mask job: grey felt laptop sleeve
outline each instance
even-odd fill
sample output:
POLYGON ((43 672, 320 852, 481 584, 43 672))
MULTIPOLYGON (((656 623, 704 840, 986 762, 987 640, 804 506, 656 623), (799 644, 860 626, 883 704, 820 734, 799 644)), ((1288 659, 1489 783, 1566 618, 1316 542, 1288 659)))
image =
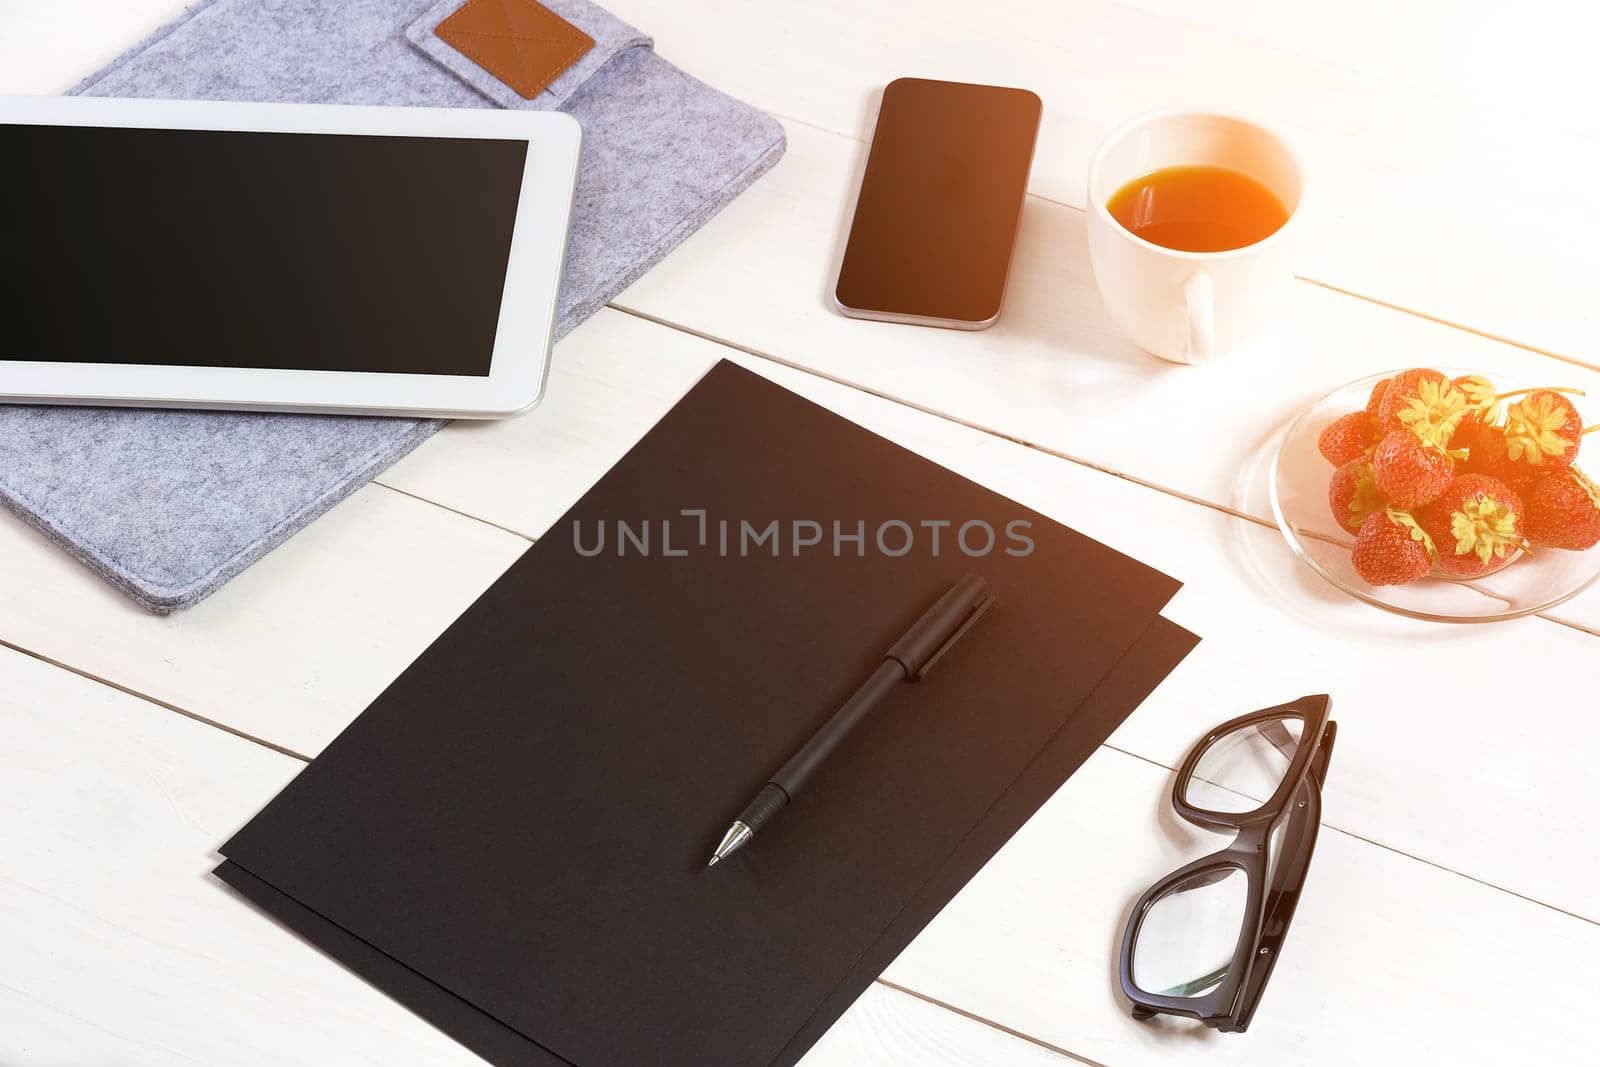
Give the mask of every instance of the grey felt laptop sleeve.
MULTIPOLYGON (((544 5, 593 37, 595 46, 532 100, 524 99, 432 32, 463 0, 203 0, 73 90, 99 96, 562 110, 580 120, 585 140, 557 330, 562 337, 635 279, 775 163, 784 149, 782 128, 771 118, 691 78, 655 54, 647 37, 585 0, 543 0, 544 5)), ((442 423, 400 419, 0 406, 0 500, 141 605, 164 614, 202 599, 430 436, 442 423)))

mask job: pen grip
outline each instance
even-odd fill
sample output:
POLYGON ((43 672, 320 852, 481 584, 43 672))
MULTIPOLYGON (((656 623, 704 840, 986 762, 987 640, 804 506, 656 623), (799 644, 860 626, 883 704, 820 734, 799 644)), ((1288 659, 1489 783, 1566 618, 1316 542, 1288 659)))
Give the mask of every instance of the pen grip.
POLYGON ((839 747, 856 727, 906 676, 905 669, 895 660, 885 659, 867 680, 769 781, 788 797, 796 796, 817 768, 839 747))
POLYGON ((753 833, 757 832, 782 808, 788 803, 789 798, 782 788, 769 781, 747 806, 739 816, 738 821, 744 823, 753 833))

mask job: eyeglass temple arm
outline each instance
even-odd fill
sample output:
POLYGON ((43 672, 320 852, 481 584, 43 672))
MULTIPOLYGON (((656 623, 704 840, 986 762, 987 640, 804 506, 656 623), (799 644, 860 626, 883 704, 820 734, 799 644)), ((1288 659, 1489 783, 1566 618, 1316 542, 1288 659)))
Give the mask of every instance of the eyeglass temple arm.
POLYGON ((1316 782, 1320 790, 1325 782, 1337 733, 1337 723, 1329 721, 1323 731, 1318 750, 1311 763, 1309 774, 1316 782))
POLYGON ((1167 989, 1161 991, 1158 995, 1173 997, 1189 997, 1197 993, 1211 988, 1221 982, 1230 968, 1231 963, 1222 965, 1209 973, 1167 989))
POLYGON ((1238 1031, 1244 1031, 1248 1026, 1278 958, 1304 884, 1320 818, 1321 787, 1325 780, 1337 731, 1335 723, 1329 721, 1321 737, 1319 747, 1308 770, 1308 777, 1291 800, 1292 805, 1283 837, 1284 842, 1294 842, 1295 853, 1281 858, 1275 866, 1272 883, 1267 887, 1267 906, 1261 934, 1255 949, 1259 955, 1240 994, 1236 1015, 1238 1031))
POLYGON ((1259 724, 1257 728, 1258 732, 1272 744, 1288 759, 1292 760, 1298 751, 1299 746, 1297 741, 1288 731, 1281 719, 1270 719, 1259 724))

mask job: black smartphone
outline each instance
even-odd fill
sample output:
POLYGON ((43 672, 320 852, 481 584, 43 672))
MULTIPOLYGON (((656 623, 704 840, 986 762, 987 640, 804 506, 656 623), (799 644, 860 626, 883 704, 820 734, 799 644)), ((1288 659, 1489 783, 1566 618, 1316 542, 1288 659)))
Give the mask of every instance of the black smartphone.
POLYGON ((1000 314, 1042 109, 1039 97, 1022 89, 902 77, 886 86, 835 291, 839 312, 853 317, 975 330, 992 325, 1000 314))

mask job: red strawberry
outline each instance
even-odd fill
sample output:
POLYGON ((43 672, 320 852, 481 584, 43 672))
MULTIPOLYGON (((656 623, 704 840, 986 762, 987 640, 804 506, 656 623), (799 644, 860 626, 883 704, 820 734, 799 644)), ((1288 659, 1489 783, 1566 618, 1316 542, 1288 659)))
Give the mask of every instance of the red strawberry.
POLYGON ((1493 384, 1480 375, 1467 375, 1453 379, 1451 384, 1463 393, 1467 401, 1467 409, 1452 438, 1451 447, 1465 447, 1455 443, 1470 437, 1483 428, 1495 425, 1498 421, 1500 397, 1496 394, 1493 384))
POLYGON ((1370 461, 1363 456, 1343 465, 1335 472, 1329 486, 1329 507, 1340 526, 1353 530, 1359 529, 1365 519, 1375 511, 1385 506, 1385 502, 1375 485, 1370 461))
POLYGON ((1491 425, 1481 425, 1459 431, 1452 440, 1452 446, 1467 451, 1467 456, 1462 465, 1462 471, 1492 477, 1519 491, 1529 488, 1545 468, 1536 468, 1531 463, 1514 461, 1510 458, 1505 433, 1502 427, 1491 425))
POLYGON ((1426 576, 1432 570, 1436 554, 1434 542, 1409 512, 1391 508, 1371 514, 1361 525, 1352 554, 1352 562, 1357 573, 1367 584, 1377 586, 1409 583, 1426 576))
POLYGON ((1536 467, 1564 468, 1572 465, 1578 454, 1581 436, 1584 432, 1582 418, 1572 402, 1558 392, 1540 389, 1507 408, 1505 434, 1508 457, 1514 462, 1528 463, 1536 467))
POLYGON ((1402 373, 1391 380, 1379 405, 1380 435, 1406 428, 1421 439, 1445 447, 1465 414, 1467 407, 1467 397, 1439 372, 1426 369, 1414 369, 1402 373))
POLYGON ((1322 455, 1336 467, 1343 465, 1351 460, 1365 456, 1370 452, 1375 442, 1372 419, 1363 411, 1351 413, 1340 417, 1324 428, 1318 439, 1318 448, 1322 455))
POLYGON ((1388 386, 1394 380, 1391 378, 1385 378, 1378 381, 1372 388, 1365 410, 1368 415, 1376 420, 1379 416, 1381 404, 1388 386))
POLYGON ((1528 538, 1534 544, 1560 549, 1583 550, 1600 543, 1600 487, 1574 466, 1552 472, 1538 481, 1526 495, 1526 514, 1524 522, 1528 538))
POLYGON ((1381 441, 1372 455, 1372 469, 1377 488, 1397 506, 1403 508, 1419 507, 1436 499, 1450 483, 1455 473, 1455 461, 1439 447, 1421 440, 1407 431, 1400 430, 1389 433, 1381 441))
POLYGON ((1382 397, 1379 401, 1375 415, 1385 423, 1385 430, 1399 427, 1387 425, 1408 401, 1417 397, 1417 389, 1424 380, 1437 384, 1448 384, 1448 379, 1440 372, 1424 368, 1418 368, 1405 371, 1390 378, 1385 386, 1382 397))
POLYGON ((1462 474, 1454 479, 1438 499, 1417 513, 1418 522, 1433 540, 1437 550, 1437 565, 1442 572, 1459 577, 1476 577, 1496 569, 1508 559, 1514 550, 1525 546, 1522 528, 1523 505, 1518 495, 1500 480, 1479 474, 1462 474))

